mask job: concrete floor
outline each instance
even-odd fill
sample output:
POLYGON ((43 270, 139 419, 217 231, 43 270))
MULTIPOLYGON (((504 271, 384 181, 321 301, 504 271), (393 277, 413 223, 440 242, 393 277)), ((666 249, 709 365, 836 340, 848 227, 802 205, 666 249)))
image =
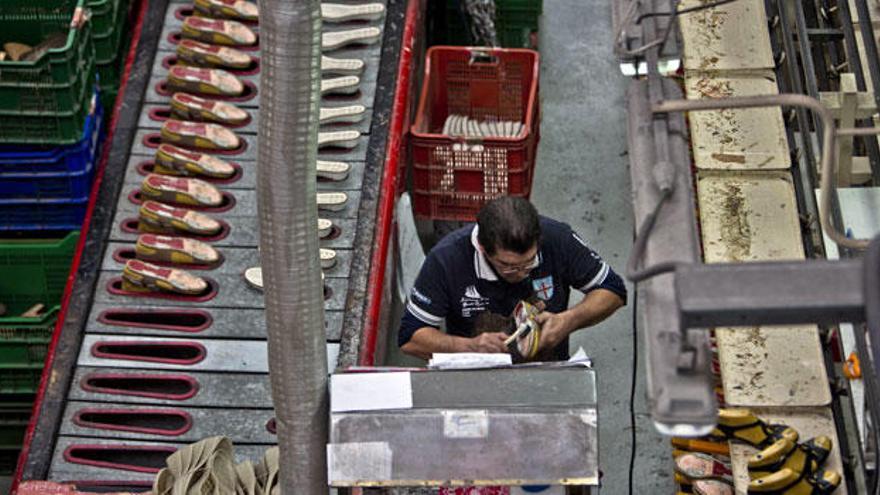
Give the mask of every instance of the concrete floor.
MULTIPOLYGON (((545 2, 540 28, 542 128, 532 200, 541 213, 568 223, 619 273, 623 272, 632 239, 633 225, 628 166, 625 107, 625 95, 628 79, 620 75, 612 50, 611 3, 604 0, 554 0, 545 2)), ((633 359, 632 325, 633 309, 632 290, 630 286, 631 303, 601 325, 575 333, 571 340, 572 352, 581 345, 593 359, 599 382, 600 463, 603 473, 601 493, 605 495, 628 494, 628 468, 631 449, 629 401, 633 359)), ((633 494, 674 493, 671 456, 668 440, 658 435, 650 424, 645 401, 645 371, 641 366, 638 372, 635 408, 637 420, 637 443, 633 494)), ((640 349, 640 363, 644 354, 640 349)))

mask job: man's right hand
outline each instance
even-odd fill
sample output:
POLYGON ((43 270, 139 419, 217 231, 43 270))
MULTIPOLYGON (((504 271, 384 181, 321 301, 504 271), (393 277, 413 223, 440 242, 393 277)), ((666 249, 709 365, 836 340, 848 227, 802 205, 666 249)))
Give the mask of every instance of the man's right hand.
POLYGON ((507 347, 504 343, 508 336, 508 335, 502 332, 493 332, 489 333, 483 333, 468 340, 468 352, 485 353, 508 353, 509 351, 507 347))

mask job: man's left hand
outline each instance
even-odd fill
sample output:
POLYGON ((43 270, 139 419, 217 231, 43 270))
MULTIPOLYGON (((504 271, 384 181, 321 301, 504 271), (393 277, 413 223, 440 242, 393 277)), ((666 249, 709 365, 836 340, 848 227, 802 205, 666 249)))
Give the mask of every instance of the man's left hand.
POLYGON ((554 313, 545 311, 536 315, 535 319, 541 326, 541 333, 539 345, 539 349, 543 351, 554 348, 568 336, 571 331, 569 319, 566 313, 554 313))

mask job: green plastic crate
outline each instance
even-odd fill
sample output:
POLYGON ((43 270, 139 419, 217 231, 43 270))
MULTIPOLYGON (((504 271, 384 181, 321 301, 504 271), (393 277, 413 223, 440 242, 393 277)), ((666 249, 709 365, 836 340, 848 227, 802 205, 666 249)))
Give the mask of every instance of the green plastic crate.
MULTIPOLYGON (((8 315, 19 315, 34 305, 40 303, 46 306, 48 314, 58 310, 67 281, 71 262, 79 237, 79 231, 73 231, 61 240, 0 240, 0 273, 4 273, 0 280, 0 302, 6 305, 8 315)), ((45 322, 42 318, 27 319, 15 316, 0 317, 0 327, 6 329, 45 322)))
POLYGON ((30 407, 15 409, 4 409, 0 410, 0 475, 9 475, 14 471, 27 427, 31 411, 30 407))
POLYGON ((26 62, 0 61, 0 110, 23 112, 60 112, 73 109, 82 99, 82 95, 91 81, 84 81, 91 72, 95 60, 91 34, 91 23, 82 0, 3 0, 0 17, 0 41, 15 41, 33 45, 40 43, 48 35, 67 30, 67 41, 64 47, 48 50, 39 60, 26 62), (69 27, 76 11, 83 12, 84 21, 75 30, 69 27))
POLYGON ((42 368, 38 369, 3 369, 0 372, 0 401, 11 395, 30 394, 35 394, 39 386, 42 372, 42 368))
MULTIPOLYGON (((93 42, 95 46, 96 60, 100 72, 100 66, 114 63, 118 57, 123 38, 123 34, 128 11, 128 2, 125 0, 105 0, 105 3, 112 5, 112 16, 108 28, 102 31, 98 29, 96 22, 94 25, 92 36, 93 42)), ((90 0, 87 5, 91 5, 92 0, 90 0)))
POLYGON ((0 341, 0 373, 4 373, 7 369, 24 370, 41 370, 45 362, 47 352, 48 342, 40 343, 21 343, 0 341))
POLYGON ((87 9, 83 8, 83 0, 3 0, 0 15, 0 42, 15 41, 38 45, 47 35, 67 29, 67 41, 64 47, 49 50, 38 60, 30 62, 0 61, 0 143, 21 144, 67 145, 76 143, 81 137, 86 118, 90 111, 90 98, 94 91, 95 73, 95 52, 91 37, 91 24, 87 9), (82 12, 84 21, 75 29, 68 28, 76 12, 82 12))

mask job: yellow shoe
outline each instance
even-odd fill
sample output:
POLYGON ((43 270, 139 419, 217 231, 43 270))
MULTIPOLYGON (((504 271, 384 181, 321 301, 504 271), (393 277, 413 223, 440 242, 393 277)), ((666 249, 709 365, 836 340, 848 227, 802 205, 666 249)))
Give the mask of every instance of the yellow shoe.
POLYGON ((812 474, 806 473, 797 473, 787 468, 761 478, 753 480, 748 484, 748 494, 796 495, 831 495, 841 483, 841 477, 838 473, 830 471, 823 471, 812 474))
POLYGON ((169 88, 173 91, 193 92, 203 94, 234 97, 242 95, 245 90, 245 85, 238 77, 222 69, 197 68, 178 65, 174 65, 169 69, 168 82, 169 88))
POLYGON ((253 30, 239 22, 231 20, 217 19, 195 16, 191 16, 184 19, 181 33, 182 37, 214 44, 233 46, 251 46, 257 42, 257 37, 253 30))
POLYGON ((145 198, 165 203, 173 203, 192 206, 209 207, 216 207, 221 205, 223 201, 223 194, 212 185, 202 180, 191 178, 181 178, 155 174, 149 174, 141 184, 141 193, 145 198))
POLYGON ((176 49, 176 53, 179 60, 187 64, 199 67, 211 67, 235 69, 246 69, 252 66, 254 62, 251 56, 240 50, 226 46, 209 44, 189 39, 182 39, 176 49))
POLYGON ((174 93, 171 99, 171 111, 176 118, 187 121, 205 121, 234 126, 242 125, 249 121, 250 115, 244 110, 232 104, 223 101, 206 99, 185 93, 174 93))
POLYGON ((186 238, 149 234, 141 234, 137 239, 135 250, 137 259, 153 262, 161 262, 177 264, 198 265, 210 265, 220 261, 220 253, 211 246, 201 241, 186 238))
POLYGON ((241 140, 233 131, 216 124, 196 122, 191 122, 173 119, 169 119, 163 123, 161 130, 161 137, 163 142, 170 143, 181 146, 209 150, 235 150, 241 146, 241 140))
POLYGON ((235 174, 236 170, 230 163, 210 155, 202 153, 186 150, 170 144, 161 144, 155 156, 155 172, 167 175, 182 175, 186 176, 193 175, 224 179, 231 177, 235 174))
POLYGON ((136 287, 152 291, 161 291, 189 295, 196 295, 205 292, 208 288, 208 283, 202 278, 181 270, 161 267, 138 260, 129 260, 123 270, 123 280, 136 287))
POLYGON ((195 9, 199 12, 212 17, 235 19, 247 21, 257 21, 259 16, 259 11, 258 7, 255 3, 243 0, 195 0, 194 5, 195 9))
POLYGON ((820 436, 799 444, 795 444, 786 439, 780 439, 769 447, 751 457, 748 461, 748 468, 751 478, 755 479, 766 476, 786 468, 798 473, 807 472, 816 472, 825 462, 830 454, 832 446, 832 440, 826 436, 820 436))
POLYGON ((718 422, 716 428, 710 433, 710 437, 727 440, 737 440, 760 448, 768 446, 780 438, 786 438, 795 443, 799 437, 797 431, 790 427, 783 425, 768 425, 747 409, 719 408, 718 422))
POLYGON ((175 233, 182 233, 208 236, 218 234, 223 227, 219 222, 208 216, 198 212, 181 208, 177 208, 153 201, 144 201, 139 210, 139 228, 142 232, 175 233))

